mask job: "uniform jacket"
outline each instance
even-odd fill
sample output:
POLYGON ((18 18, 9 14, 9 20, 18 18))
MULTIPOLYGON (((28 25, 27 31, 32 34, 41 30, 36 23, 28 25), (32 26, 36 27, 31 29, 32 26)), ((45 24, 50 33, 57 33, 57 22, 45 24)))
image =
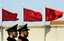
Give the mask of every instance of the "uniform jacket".
POLYGON ((8 37, 7 40, 8 41, 17 41, 13 38, 8 37))
POLYGON ((21 36, 18 37, 19 41, 30 41, 28 39, 21 36))

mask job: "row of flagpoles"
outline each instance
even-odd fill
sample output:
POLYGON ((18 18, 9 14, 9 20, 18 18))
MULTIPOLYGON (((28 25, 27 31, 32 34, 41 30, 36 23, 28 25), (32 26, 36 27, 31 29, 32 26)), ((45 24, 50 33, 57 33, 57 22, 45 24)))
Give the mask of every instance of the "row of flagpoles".
MULTIPOLYGON (((23 25, 25 20, 27 22, 31 22, 44 21, 45 22, 44 25, 46 25, 46 20, 47 21, 52 21, 62 17, 63 16, 63 12, 58 10, 52 9, 44 6, 44 14, 42 14, 40 13, 42 12, 39 12, 26 8, 25 9, 23 3, 22 6, 23 7, 22 10, 22 17, 24 20, 23 21, 23 25), (42 18, 43 15, 45 16, 42 18), (43 18, 44 18, 44 20, 42 20, 43 18)), ((17 18, 18 14, 17 13, 13 13, 9 11, 2 8, 2 7, 1 5, 2 12, 2 16, 1 29, 1 35, 2 39, 1 40, 3 41, 3 33, 2 22, 7 21, 16 21, 20 19, 17 18)), ((46 39, 45 32, 44 33, 44 41, 46 41, 46 39)), ((45 28, 44 26, 44 32, 45 30, 45 28)))

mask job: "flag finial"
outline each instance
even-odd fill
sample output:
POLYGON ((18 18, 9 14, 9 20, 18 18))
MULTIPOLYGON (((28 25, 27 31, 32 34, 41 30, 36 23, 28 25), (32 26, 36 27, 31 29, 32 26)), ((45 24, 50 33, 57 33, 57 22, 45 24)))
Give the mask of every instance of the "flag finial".
POLYGON ((45 6, 46 6, 45 2, 44 5, 45 6))
POLYGON ((3 5, 1 4, 0 4, 1 7, 3 5))
POLYGON ((24 4, 22 2, 22 7, 24 7, 24 4))

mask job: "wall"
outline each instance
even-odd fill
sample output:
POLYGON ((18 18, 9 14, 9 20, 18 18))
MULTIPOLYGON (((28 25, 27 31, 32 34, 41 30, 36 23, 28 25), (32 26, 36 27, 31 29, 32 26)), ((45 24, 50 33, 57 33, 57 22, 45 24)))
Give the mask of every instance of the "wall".
MULTIPOLYGON (((52 27, 49 32, 46 36, 46 41, 64 41, 64 26, 52 26, 52 27)), ((46 29, 46 31, 47 31, 47 30, 46 29)))
MULTIPOLYGON (((51 26, 53 27, 49 26, 46 26, 45 30, 46 36, 46 41, 64 41, 64 26, 51 26)), ((29 41, 44 41, 44 27, 42 26, 28 26, 29 30, 30 28, 29 34, 29 38, 28 36, 29 41)), ((7 28, 3 29, 3 33, 4 37, 3 40, 6 41, 8 40, 6 40, 7 36, 8 36, 6 31, 4 30, 7 28)))
MULTIPOLYGON (((30 29, 29 34, 29 38, 28 36, 29 41, 36 41, 34 40, 39 41, 44 41, 44 37, 43 39, 44 35, 44 30, 42 26, 29 26, 28 28, 30 29)), ((8 36, 6 31, 4 30, 6 29, 8 28, 6 28, 4 29, 3 30, 3 37, 4 35, 3 39, 4 41, 8 41, 6 40, 8 36)), ((16 39, 17 39, 17 38, 16 37, 16 39)))
POLYGON ((31 41, 44 41, 44 30, 42 26, 34 26, 32 27, 28 27, 30 28, 29 35, 28 39, 31 41))

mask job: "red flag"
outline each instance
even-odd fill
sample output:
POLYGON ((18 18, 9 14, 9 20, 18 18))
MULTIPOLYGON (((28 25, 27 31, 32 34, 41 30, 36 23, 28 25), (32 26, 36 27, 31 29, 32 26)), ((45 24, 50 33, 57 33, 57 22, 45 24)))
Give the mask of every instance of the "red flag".
POLYGON ((42 21, 42 14, 39 12, 34 11, 29 9, 24 8, 24 21, 31 22, 42 21))
POLYGON ((4 9, 2 9, 2 21, 14 21, 18 20, 17 15, 17 13, 12 13, 4 9))
POLYGON ((62 17, 63 13, 63 12, 56 10, 49 8, 45 8, 46 17, 46 21, 52 21, 62 17))

